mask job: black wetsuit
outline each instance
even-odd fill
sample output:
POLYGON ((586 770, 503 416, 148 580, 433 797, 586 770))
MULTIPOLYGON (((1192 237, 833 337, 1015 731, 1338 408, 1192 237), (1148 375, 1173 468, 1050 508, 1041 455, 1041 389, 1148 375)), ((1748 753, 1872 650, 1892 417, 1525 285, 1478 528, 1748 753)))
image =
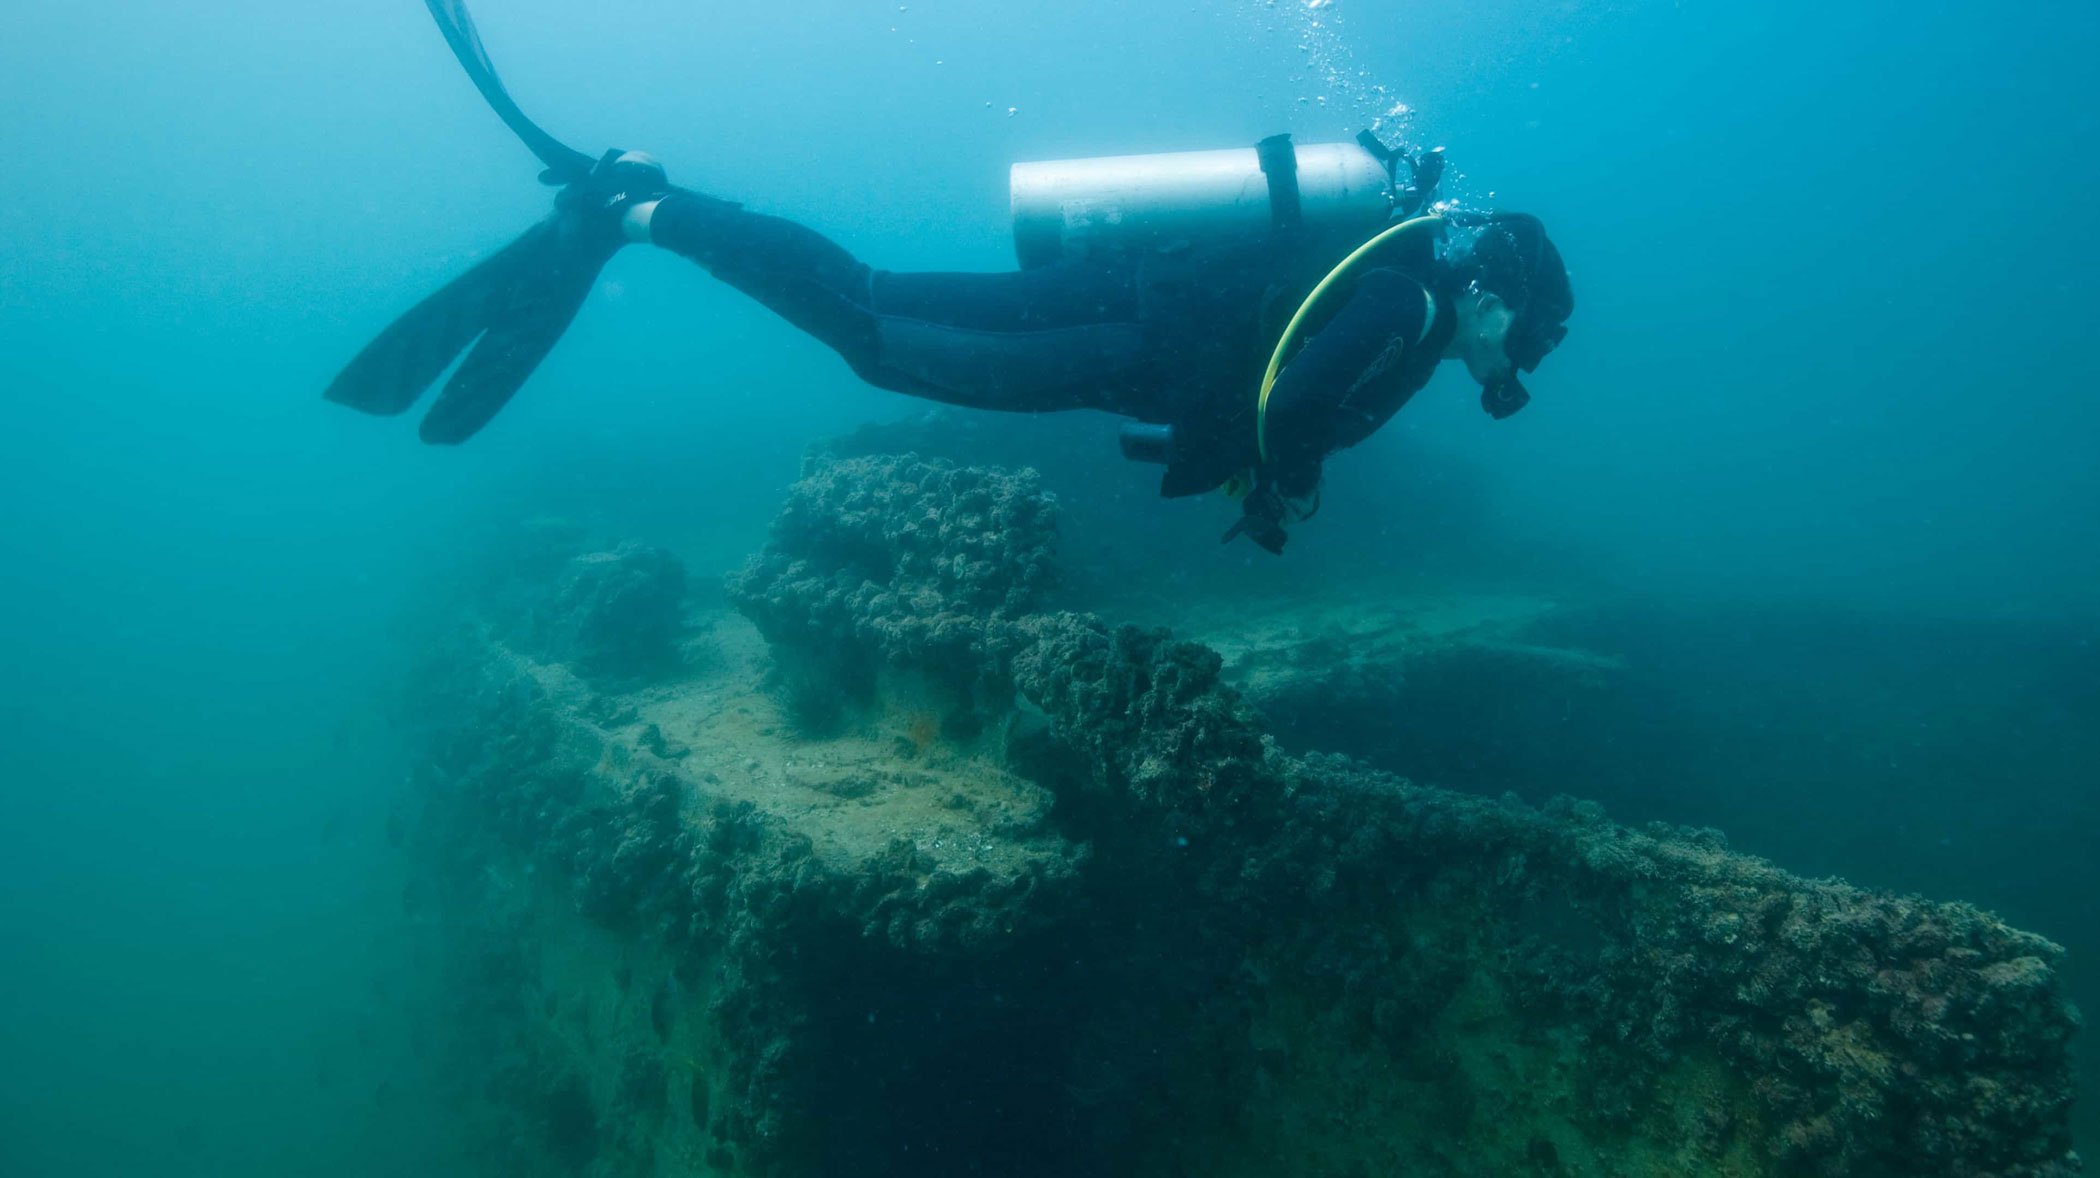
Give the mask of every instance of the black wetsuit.
MULTIPOLYGON (((1176 452, 1161 485, 1166 496, 1205 492, 1257 463, 1254 404, 1262 372, 1286 321, 1315 281, 1356 242, 1264 241, 1226 248, 1148 250, 1003 273, 901 273, 873 269, 805 226, 678 190, 661 200, 650 223, 653 242, 693 259, 838 352, 860 377, 879 387, 957 405, 1018 412, 1092 408, 1175 427, 1176 452)), ((1267 477, 1286 495, 1307 495, 1317 484, 1323 456, 1368 437, 1426 383, 1456 328, 1451 298, 1425 242, 1415 253, 1362 273, 1283 370, 1269 401, 1267 477)))

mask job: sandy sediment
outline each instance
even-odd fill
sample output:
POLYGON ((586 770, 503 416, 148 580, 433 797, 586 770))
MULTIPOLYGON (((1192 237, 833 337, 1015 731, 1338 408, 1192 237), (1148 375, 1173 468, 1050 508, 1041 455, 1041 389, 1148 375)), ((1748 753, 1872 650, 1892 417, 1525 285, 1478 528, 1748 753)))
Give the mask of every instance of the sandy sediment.
MULTIPOLYGON (((447 1050, 477 1077, 459 1092, 461 1114, 487 1133, 491 1172, 616 1174, 2067 1175, 2079 1170, 2066 1131, 2074 1012, 2059 993, 2056 947, 1973 908, 1799 879, 1730 849, 1716 832, 1614 826, 1596 806, 1562 799, 1540 808, 1420 786, 1340 758, 1283 753, 1206 646, 1053 608, 1057 509, 1030 476, 900 457, 813 459, 758 556, 728 587, 729 608, 666 613, 686 582, 665 554, 632 546, 496 579, 485 615, 434 656, 417 695, 430 746, 412 848, 452 980, 447 1050)), ((1489 657, 1538 658, 1466 627, 1449 628, 1489 657)))

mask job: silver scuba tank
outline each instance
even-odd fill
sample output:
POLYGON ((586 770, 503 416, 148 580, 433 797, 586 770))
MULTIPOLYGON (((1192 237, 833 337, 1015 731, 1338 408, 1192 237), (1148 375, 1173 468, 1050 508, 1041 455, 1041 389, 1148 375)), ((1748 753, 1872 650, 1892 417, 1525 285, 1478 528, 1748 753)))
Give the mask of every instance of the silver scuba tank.
POLYGON ((1368 237, 1385 223, 1396 202, 1395 180, 1388 164, 1359 143, 1291 144, 1288 136, 1276 136, 1250 148, 1015 163, 1010 170, 1010 192, 1017 254, 1022 268, 1034 268, 1064 258, 1146 246, 1255 236, 1280 228, 1368 237))

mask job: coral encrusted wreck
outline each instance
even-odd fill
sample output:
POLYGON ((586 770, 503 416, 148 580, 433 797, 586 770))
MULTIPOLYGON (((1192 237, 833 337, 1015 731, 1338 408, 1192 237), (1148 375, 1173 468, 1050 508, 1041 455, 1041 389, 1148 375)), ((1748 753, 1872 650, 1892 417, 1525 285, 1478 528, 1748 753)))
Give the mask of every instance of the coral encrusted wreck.
POLYGON ((545 613, 668 582, 652 556, 583 565, 546 588, 541 623, 509 638, 485 626, 433 663, 422 714, 435 720, 413 853, 454 973, 448 1044, 462 1075, 461 1120, 484 1128, 491 1173, 618 1175, 2072 1175, 2067 1050, 2077 1017, 2059 994, 2056 947, 1975 909, 1797 879, 1696 830, 1619 828, 1584 802, 1532 807, 1414 785, 1338 758, 1287 756, 1266 737, 1205 647, 1044 607, 1054 572, 1055 507, 1029 476, 902 458, 812 460, 762 552, 728 588, 737 617, 713 613, 705 649, 639 683, 591 675, 571 654, 641 656, 593 620, 565 628, 545 613))

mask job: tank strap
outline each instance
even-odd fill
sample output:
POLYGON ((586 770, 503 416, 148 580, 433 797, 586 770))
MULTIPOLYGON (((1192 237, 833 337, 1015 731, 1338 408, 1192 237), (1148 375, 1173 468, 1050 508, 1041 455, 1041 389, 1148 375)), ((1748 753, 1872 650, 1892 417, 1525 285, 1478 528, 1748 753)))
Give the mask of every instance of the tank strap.
POLYGON ((1289 234, 1298 229, 1302 222, 1302 210, 1295 151, 1290 133, 1284 133, 1264 138, 1256 146, 1259 165, 1267 180, 1272 228, 1279 234, 1289 234))

